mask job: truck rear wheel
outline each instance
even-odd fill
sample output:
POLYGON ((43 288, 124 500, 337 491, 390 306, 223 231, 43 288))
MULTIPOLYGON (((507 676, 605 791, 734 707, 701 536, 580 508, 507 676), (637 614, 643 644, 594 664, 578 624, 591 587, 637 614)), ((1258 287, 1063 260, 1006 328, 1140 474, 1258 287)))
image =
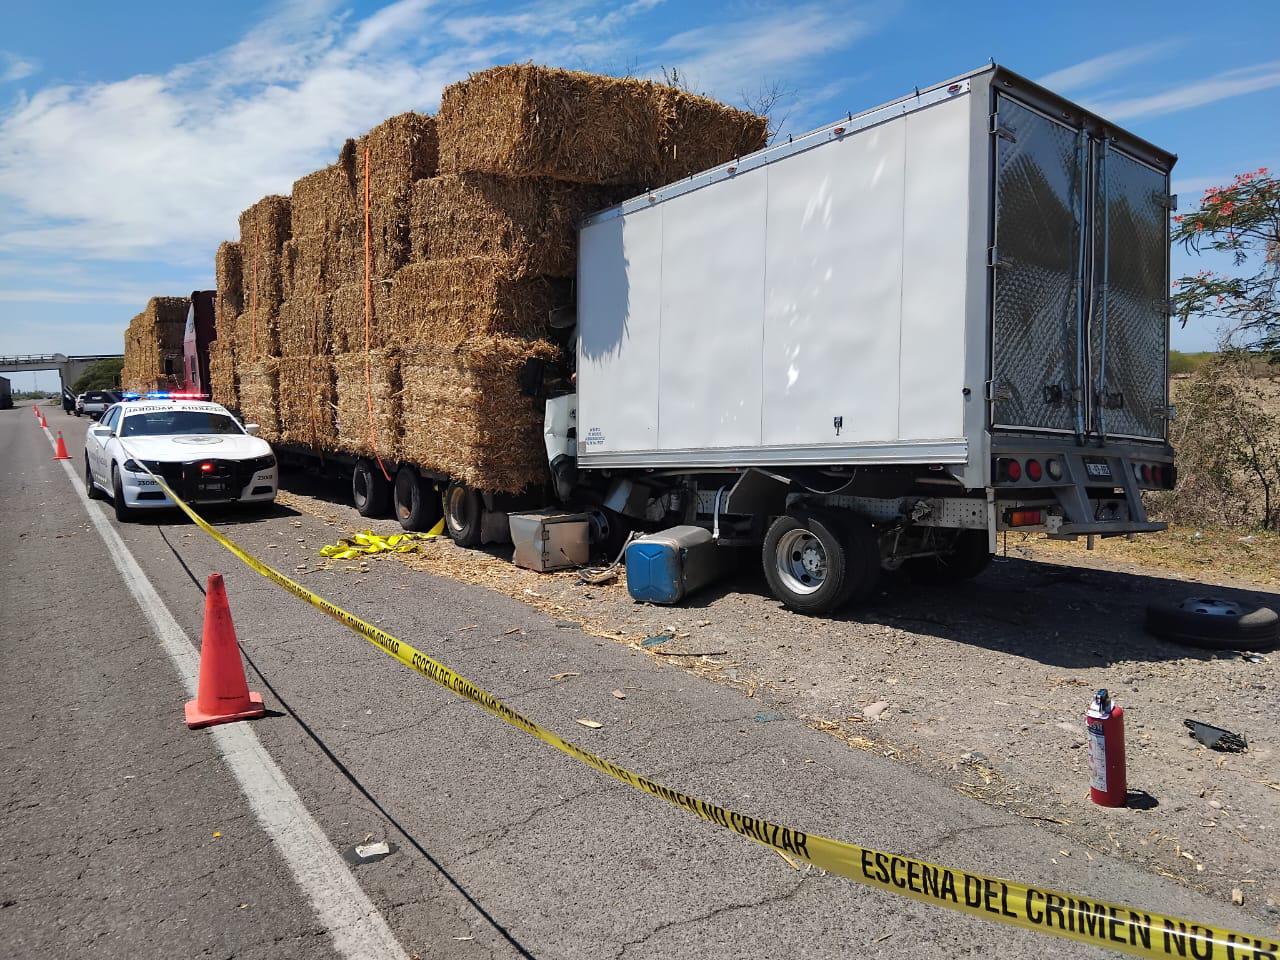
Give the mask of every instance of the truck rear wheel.
POLYGON ((991 560, 987 530, 964 529, 959 531, 955 543, 951 549, 935 556, 917 557, 903 561, 903 570, 916 582, 928 585, 943 585, 973 578, 986 569, 991 560))
POLYGON ((861 545, 854 551, 852 569, 844 532, 836 522, 823 513, 780 516, 770 527, 765 537, 762 554, 764 573, 773 595, 791 610, 807 614, 823 614, 834 610, 846 601, 867 575, 861 545))
POLYGON ((475 547, 481 544, 481 516, 482 506, 479 496, 475 491, 456 481, 450 481, 444 496, 444 514, 446 530, 455 543, 463 547, 475 547))
POLYGON ((406 465, 401 467, 396 474, 393 489, 395 516, 405 530, 416 532, 428 531, 438 523, 441 517, 439 502, 430 484, 421 477, 414 468, 406 465))
POLYGON ((352 499, 357 512, 363 517, 380 517, 386 514, 391 498, 391 485, 379 466, 365 459, 361 459, 355 464, 352 475, 352 499))

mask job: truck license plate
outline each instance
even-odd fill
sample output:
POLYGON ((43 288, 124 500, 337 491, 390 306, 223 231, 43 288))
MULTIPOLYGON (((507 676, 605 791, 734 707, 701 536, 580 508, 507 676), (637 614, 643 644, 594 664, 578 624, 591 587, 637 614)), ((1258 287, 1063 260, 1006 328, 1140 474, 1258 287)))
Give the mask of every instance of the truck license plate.
POLYGON ((1112 474, 1108 462, 1101 460, 1086 460, 1085 463, 1087 473, 1091 478, 1112 480, 1112 474))

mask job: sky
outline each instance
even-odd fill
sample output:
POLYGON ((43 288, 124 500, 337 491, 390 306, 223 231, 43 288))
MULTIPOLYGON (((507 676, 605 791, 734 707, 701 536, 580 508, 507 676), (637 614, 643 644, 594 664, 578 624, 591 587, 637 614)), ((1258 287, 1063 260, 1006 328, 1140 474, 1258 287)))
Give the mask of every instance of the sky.
MULTIPOLYGON (((774 112, 794 134, 978 67, 993 58, 1179 155, 1173 185, 1185 213, 1207 189, 1245 170, 1280 164, 1280 2, 1248 0, 1211 19, 1202 2, 993 3, 981 6, 920 0, 809 3, 541 0, 522 4, 453 0, 343 3, 339 0, 221 0, 216 4, 139 1, 117 4, 48 1, 7 5, 0 37, 0 354, 120 352, 126 323, 154 295, 183 295, 213 286, 213 252, 219 241, 236 237, 238 212, 267 193, 288 193, 293 180, 334 160, 344 140, 405 109, 435 112, 442 87, 490 64, 531 61, 607 73, 657 77, 674 66, 699 91, 735 104, 775 85, 790 93, 774 112)), ((1216 331, 1194 324, 1172 334, 1176 349, 1212 349, 1216 331)), ((56 375, 17 374, 14 387, 57 387, 56 375)), ((1174 277, 1207 266, 1176 249, 1174 277)))

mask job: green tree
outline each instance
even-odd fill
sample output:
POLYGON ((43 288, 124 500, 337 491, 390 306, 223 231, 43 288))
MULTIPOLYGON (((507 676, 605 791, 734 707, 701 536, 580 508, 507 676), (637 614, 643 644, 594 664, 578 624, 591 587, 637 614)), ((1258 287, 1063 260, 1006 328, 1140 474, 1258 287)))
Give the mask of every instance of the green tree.
POLYGON ((117 387, 120 383, 120 377, 123 365, 123 358, 109 358, 96 361, 87 368, 71 387, 72 393, 78 394, 91 390, 108 390, 117 387))
POLYGON ((1228 186, 1206 190, 1198 209, 1187 215, 1174 217, 1173 241, 1198 254, 1208 250, 1230 254, 1239 275, 1227 275, 1207 270, 1175 280, 1174 310, 1184 325, 1193 316, 1228 322, 1228 336, 1238 332, 1255 349, 1274 354, 1280 351, 1280 182, 1265 167, 1237 175, 1228 186))

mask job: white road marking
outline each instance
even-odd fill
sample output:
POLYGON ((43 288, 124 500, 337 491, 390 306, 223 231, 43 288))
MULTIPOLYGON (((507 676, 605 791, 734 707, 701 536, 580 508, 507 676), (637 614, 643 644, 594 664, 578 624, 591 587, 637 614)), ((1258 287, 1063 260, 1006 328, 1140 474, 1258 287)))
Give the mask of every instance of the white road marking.
MULTIPOLYGON (((408 960, 407 955, 382 917, 247 722, 209 727, 218 748, 261 824, 311 903, 319 922, 327 929, 338 954, 351 960, 408 960)), ((72 460, 60 462, 120 573, 171 660, 189 697, 195 697, 199 661, 196 649, 168 609, 115 529, 89 498, 72 460)), ((180 709, 175 705, 173 723, 183 723, 180 709)), ((57 449, 53 434, 44 428, 52 448, 57 449)))

